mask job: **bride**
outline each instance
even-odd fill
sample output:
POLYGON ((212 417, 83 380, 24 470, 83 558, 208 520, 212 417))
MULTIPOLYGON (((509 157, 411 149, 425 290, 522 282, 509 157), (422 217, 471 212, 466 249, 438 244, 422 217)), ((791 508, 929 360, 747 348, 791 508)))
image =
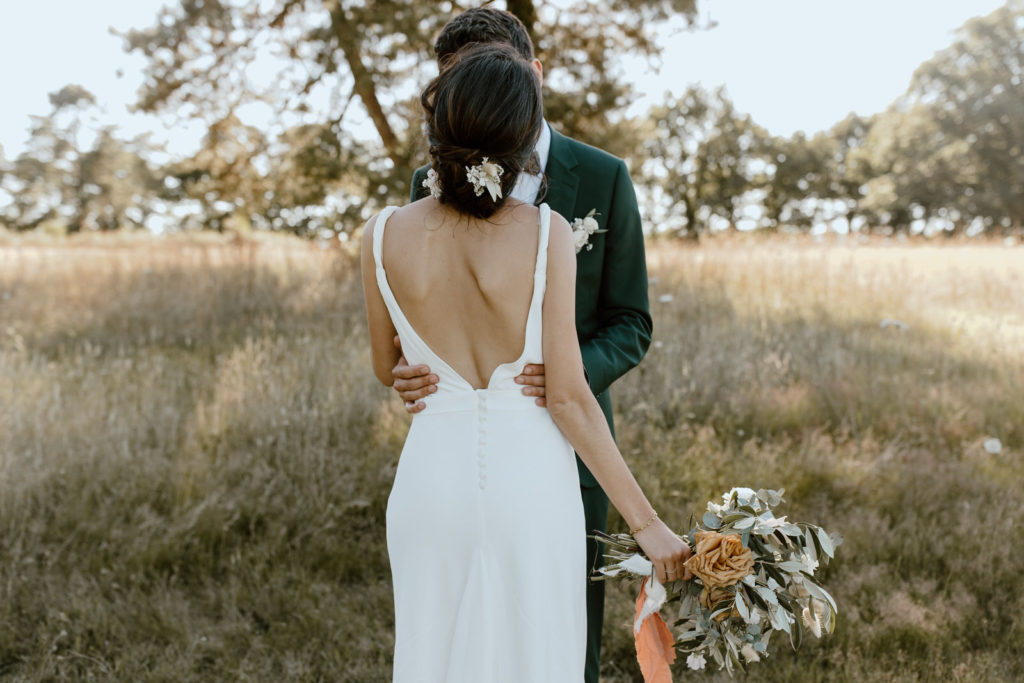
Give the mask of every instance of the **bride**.
POLYGON ((462 49, 421 95, 431 153, 430 196, 400 208, 390 207, 368 221, 363 232, 362 269, 374 373, 388 387, 400 353, 392 341, 397 333, 409 364, 429 364, 439 379, 422 412, 415 414, 400 458, 386 513, 386 534, 393 579, 395 614, 394 681, 401 683, 462 682, 557 683, 583 680, 586 632, 585 577, 585 527, 574 449, 593 473, 656 568, 660 582, 686 578, 687 545, 660 520, 621 457, 598 404, 586 382, 574 321, 576 253, 569 223, 544 205, 537 207, 508 198, 534 147, 542 125, 541 91, 532 66, 508 46, 487 43, 462 49), (539 408, 513 380, 528 362, 546 365, 547 405, 539 408))

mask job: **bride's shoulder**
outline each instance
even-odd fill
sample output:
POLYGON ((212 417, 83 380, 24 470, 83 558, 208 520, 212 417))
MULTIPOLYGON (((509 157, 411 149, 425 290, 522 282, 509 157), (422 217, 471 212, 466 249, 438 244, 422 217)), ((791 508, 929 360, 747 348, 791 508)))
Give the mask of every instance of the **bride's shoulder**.
POLYGON ((560 214, 552 209, 550 216, 550 222, 548 242, 548 250, 552 259, 567 258, 571 257, 575 263, 575 244, 570 223, 560 214))
POLYGON ((565 217, 561 214, 553 209, 550 209, 550 229, 553 235, 556 232, 566 232, 571 234, 571 228, 569 223, 565 217))

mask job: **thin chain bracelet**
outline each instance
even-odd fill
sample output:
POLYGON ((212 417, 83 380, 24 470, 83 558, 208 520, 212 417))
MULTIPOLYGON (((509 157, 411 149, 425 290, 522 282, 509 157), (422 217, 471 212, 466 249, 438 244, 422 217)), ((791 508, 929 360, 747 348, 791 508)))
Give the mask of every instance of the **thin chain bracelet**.
POLYGON ((652 515, 643 525, 636 529, 630 531, 630 535, 635 536, 650 526, 658 517, 658 514, 655 510, 652 515))

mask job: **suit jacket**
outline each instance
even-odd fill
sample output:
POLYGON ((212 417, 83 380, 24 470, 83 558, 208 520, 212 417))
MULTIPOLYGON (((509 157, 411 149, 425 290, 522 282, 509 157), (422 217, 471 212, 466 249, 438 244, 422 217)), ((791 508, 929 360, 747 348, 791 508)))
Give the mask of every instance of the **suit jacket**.
MULTIPOLYGON (((594 210, 600 227, 608 231, 589 236, 592 249, 583 248, 577 255, 576 324, 583 360, 589 383, 614 434, 610 385, 641 361, 650 345, 652 328, 648 296, 648 283, 642 226, 635 193, 626 165, 623 161, 603 151, 562 135, 552 129, 551 145, 546 170, 548 185, 546 196, 541 198, 570 222, 594 210)), ((415 171, 410 200, 420 199, 429 193, 422 185, 428 166, 415 171)), ((581 486, 597 486, 597 481, 577 456, 581 486)))

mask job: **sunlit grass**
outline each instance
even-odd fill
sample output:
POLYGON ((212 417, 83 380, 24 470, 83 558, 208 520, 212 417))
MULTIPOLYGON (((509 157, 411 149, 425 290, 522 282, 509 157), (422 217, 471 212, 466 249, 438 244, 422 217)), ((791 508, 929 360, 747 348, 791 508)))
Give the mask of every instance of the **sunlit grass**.
MULTIPOLYGON (((389 680, 393 623, 383 519, 386 501, 408 419, 369 369, 359 288, 348 253, 282 240, 234 245, 219 242, 126 240, 114 243, 0 247, 0 678, 16 680, 389 680)), ((837 635, 791 656, 781 647, 753 676, 765 680, 1014 680, 1024 675, 1024 532, 1024 463, 1024 258, 1020 249, 994 246, 837 246, 777 241, 718 240, 697 249, 666 244, 650 246, 655 343, 643 365, 616 384, 617 431, 623 452, 664 518, 682 528, 705 500, 736 484, 788 489, 782 512, 841 532, 847 540, 824 578, 842 607, 837 635), (999 439, 999 453, 985 451, 985 439, 999 439)), ((631 594, 615 586, 608 594, 604 662, 607 681, 638 681, 630 640, 631 594)))

